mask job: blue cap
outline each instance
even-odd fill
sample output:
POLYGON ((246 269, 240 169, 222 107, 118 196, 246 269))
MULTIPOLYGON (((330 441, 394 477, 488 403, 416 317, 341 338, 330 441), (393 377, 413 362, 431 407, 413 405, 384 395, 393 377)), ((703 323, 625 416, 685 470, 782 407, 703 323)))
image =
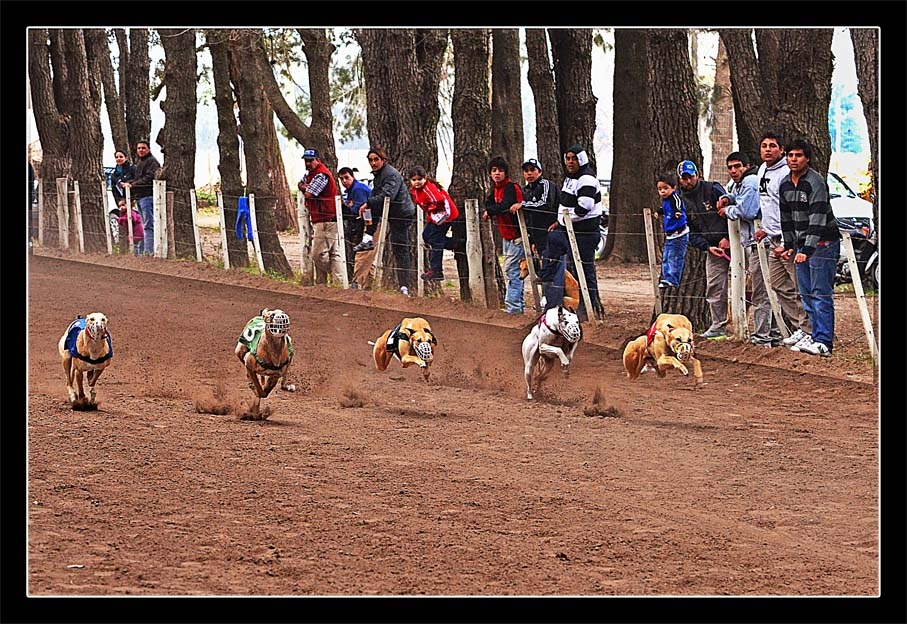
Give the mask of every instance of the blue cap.
POLYGON ((305 150, 303 156, 303 160, 315 159, 319 159, 320 157, 317 150, 309 148, 305 150))
POLYGON ((698 175, 698 170, 696 166, 692 161, 688 160, 684 160, 678 164, 677 169, 677 176, 690 175, 698 175))

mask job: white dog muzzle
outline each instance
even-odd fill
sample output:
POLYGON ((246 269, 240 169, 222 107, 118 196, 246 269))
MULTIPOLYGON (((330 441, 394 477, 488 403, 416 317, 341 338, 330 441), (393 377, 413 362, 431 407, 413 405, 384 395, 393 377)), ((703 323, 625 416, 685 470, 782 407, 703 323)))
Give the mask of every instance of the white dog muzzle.
POLYGON ((571 343, 575 343, 581 338, 581 331, 579 322, 569 322, 563 323, 561 327, 561 334, 571 343))
POLYGON ((288 314, 279 311, 278 313, 272 314, 270 320, 265 324, 269 332, 275 335, 284 335, 288 332, 290 325, 290 320, 288 314))
POLYGON ((432 347, 431 343, 427 341, 423 341, 415 345, 415 349, 416 355, 422 359, 422 360, 427 361, 432 358, 432 347))
POLYGON ((91 339, 96 340, 105 337, 106 333, 106 328, 98 323, 89 323, 86 327, 88 333, 91 339))
POLYGON ((675 347, 675 352, 676 356, 679 361, 683 362, 689 359, 692 355, 693 349, 693 345, 690 343, 681 343, 675 347))

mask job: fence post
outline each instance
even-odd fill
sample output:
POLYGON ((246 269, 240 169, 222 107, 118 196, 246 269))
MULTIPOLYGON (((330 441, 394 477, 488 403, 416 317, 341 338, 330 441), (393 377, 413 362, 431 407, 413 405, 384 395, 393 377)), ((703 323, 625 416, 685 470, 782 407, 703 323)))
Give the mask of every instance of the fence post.
POLYGON ((299 226, 300 270, 300 283, 304 285, 312 285, 314 282, 314 271, 313 262, 311 258, 311 251, 313 231, 308 210, 305 204, 305 200, 304 193, 300 192, 297 195, 297 214, 299 226))
POLYGON ((38 179, 38 243, 39 247, 44 247, 44 184, 43 179, 38 179))
POLYGON ((153 240, 154 250, 154 257, 162 258, 166 258, 166 241, 167 239, 165 229, 166 220, 163 213, 166 209, 165 195, 166 197, 166 181, 162 180, 153 180, 153 218, 154 236, 153 240))
POLYGON ((853 286, 859 308, 862 321, 866 335, 874 365, 878 368, 878 349, 863 289, 861 274, 858 267, 849 232, 842 231, 842 242, 849 266, 853 286))
POLYGON ((257 223, 254 199, 254 193, 249 193, 249 206, 253 237, 253 245, 259 270, 263 275, 265 272, 265 268, 262 255, 257 227, 257 223))
POLYGON ((425 252, 422 245, 424 226, 424 221, 422 212, 417 206, 416 211, 416 259, 417 263, 416 265, 417 275, 416 279, 418 296, 423 297, 425 294, 425 280, 421 279, 421 275, 425 272, 424 267, 424 260, 425 252))
POLYGON ((539 292, 542 286, 537 282, 534 264, 531 250, 531 246, 525 221, 524 212, 522 208, 516 212, 521 236, 521 240, 527 264, 528 276, 530 279, 530 287, 533 297, 535 306, 537 311, 541 313, 541 296, 539 292))
POLYGON ((341 272, 343 289, 349 289, 349 278, 347 272, 346 252, 345 243, 345 235, 343 226, 342 205, 341 198, 338 194, 335 198, 335 204, 337 231, 337 243, 342 259, 343 270, 341 272))
POLYGON ((57 207, 58 229, 59 244, 62 249, 69 250, 69 219, 68 196, 68 179, 64 177, 56 178, 57 198, 57 207))
POLYGON ((655 302, 655 312, 656 316, 662 313, 662 303, 658 287, 659 273, 656 267, 657 263, 656 259, 655 242, 652 213, 650 208, 644 206, 643 211, 648 256, 648 260, 650 276, 655 302))
POLYGON ((474 199, 465 199, 466 245, 466 253, 469 272, 469 277, 468 281, 471 294, 478 305, 482 307, 486 306, 483 270, 481 241, 479 227, 478 201, 474 199))
POLYGON ((378 236, 374 265, 375 269, 373 287, 376 290, 381 287, 383 275, 383 259, 389 225, 389 216, 390 198, 385 196, 383 207, 383 215, 377 231, 378 236))
POLYGON ((728 227, 731 257, 730 262, 731 298, 731 313, 734 325, 733 336, 737 339, 743 341, 748 339, 749 335, 745 294, 745 283, 746 279, 743 256, 743 249, 741 244, 739 220, 728 219, 728 227))
POLYGON ((588 318, 590 319, 594 318, 600 321, 604 320, 593 307, 586 280, 584 268, 579 253, 572 222, 569 213, 564 213, 564 221, 570 244, 575 266, 577 270, 577 280, 580 286, 588 318))
POLYGON ((219 212, 222 249, 222 255, 225 269, 230 269, 229 253, 227 239, 223 196, 221 191, 217 191, 216 195, 219 212))
POLYGON ((100 181, 102 202, 101 203, 103 220, 105 224, 106 240, 106 246, 108 255, 112 255, 113 251, 112 244, 112 233, 111 228, 116 226, 110 219, 109 214, 108 194, 105 181, 100 181))
POLYGON ((197 212, 197 191, 194 187, 190 194, 191 210, 192 222, 196 253, 197 261, 202 263, 203 259, 198 225, 197 212))
MULTIPOLYGON (((757 253, 763 280, 773 313, 775 321, 784 339, 787 338, 792 334, 784 321, 777 295, 771 285, 769 271, 768 260, 765 246, 760 240, 757 244, 757 253)), ((757 217, 754 221, 754 226, 755 230, 761 230, 761 219, 757 217)))
POLYGON ((174 211, 175 193, 172 191, 166 191, 166 203, 165 222, 166 238, 165 257, 171 259, 175 259, 175 242, 174 211))
POLYGON ((74 200, 75 216, 79 253, 84 254, 84 230, 82 221, 82 217, 79 182, 76 180, 73 181, 74 191, 74 200))

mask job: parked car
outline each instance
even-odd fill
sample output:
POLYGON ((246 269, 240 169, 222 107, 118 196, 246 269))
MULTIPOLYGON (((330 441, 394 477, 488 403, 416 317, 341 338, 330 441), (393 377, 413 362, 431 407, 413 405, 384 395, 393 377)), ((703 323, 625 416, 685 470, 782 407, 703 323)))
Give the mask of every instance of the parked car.
POLYGON ((875 234, 875 227, 873 219, 872 203, 861 198, 837 173, 829 171, 827 175, 827 181, 829 188, 831 206, 836 218, 857 229, 869 228, 865 235, 869 236, 875 234))

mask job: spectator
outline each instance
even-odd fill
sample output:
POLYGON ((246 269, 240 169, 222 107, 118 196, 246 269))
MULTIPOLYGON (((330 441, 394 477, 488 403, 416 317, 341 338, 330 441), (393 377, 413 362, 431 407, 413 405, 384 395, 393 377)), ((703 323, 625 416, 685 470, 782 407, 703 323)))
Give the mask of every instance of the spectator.
MULTIPOLYGON (((594 311, 603 312, 599 296, 594 260, 595 250, 600 239, 599 226, 603 210, 598 179, 587 154, 580 145, 573 145, 563 154, 566 173, 560 193, 557 222, 549 227, 548 241, 538 279, 546 286, 546 309, 554 306, 553 301, 562 301, 563 291, 557 292, 554 281, 559 265, 563 264, 565 255, 572 259, 572 253, 565 224, 568 217, 572 222, 585 281, 594 311)), ((585 307, 585 299, 581 297, 577 313, 581 321, 588 320, 589 314, 585 307)))
POLYGON ((835 321, 833 294, 835 273, 840 249, 840 234, 830 203, 829 190, 825 178, 810 166, 812 147, 803 139, 793 139, 787 147, 787 164, 791 172, 781 180, 779 191, 779 207, 784 249, 782 256, 786 259, 793 257, 799 290, 803 305, 809 318, 813 331, 796 344, 793 350, 814 355, 828 356, 832 353, 835 321))
POLYGON ((415 209, 409 192, 400 173, 392 166, 388 164, 388 156, 384 148, 371 146, 366 156, 373 173, 372 195, 359 208, 360 216, 369 208, 374 219, 388 218, 388 238, 389 247, 394 259, 397 281, 402 293, 407 297, 412 284, 412 263, 410 233, 410 225, 414 223, 415 209), (389 215, 383 215, 384 198, 390 198, 389 215))
POLYGON ((701 179, 696 165, 691 160, 684 160, 677 165, 677 173, 680 179, 681 196, 687 209, 687 217, 690 230, 690 244, 700 250, 706 252, 706 299, 710 308, 711 326, 700 336, 710 339, 726 339, 726 331, 728 308, 728 283, 730 262, 727 220, 719 214, 717 207, 718 201, 726 190, 718 183, 701 179))
POLYGON ((307 174, 297 185, 299 191, 304 192, 305 202, 313 228, 311 253, 315 269, 317 284, 326 284, 329 272, 336 284, 342 285, 345 271, 344 260, 339 244, 336 216, 336 199, 338 192, 333 176, 321 161, 316 149, 305 149, 303 157, 307 174))
POLYGON ((113 195, 114 205, 111 209, 109 215, 110 224, 114 246, 119 244, 119 230, 118 221, 120 213, 119 206, 121 201, 125 202, 125 195, 123 183, 132 180, 135 175, 135 167, 129 161, 126 152, 122 150, 115 150, 115 157, 116 165, 110 179, 111 193, 113 195))
POLYGON ((153 181, 161 166, 157 160, 150 152, 149 142, 143 139, 136 142, 137 161, 134 170, 134 178, 130 181, 122 181, 121 187, 131 187, 130 197, 135 199, 140 213, 144 234, 143 255, 151 255, 155 254, 154 237, 154 220, 153 181))
POLYGON ((443 252, 445 248, 451 248, 454 241, 446 236, 453 221, 459 217, 459 210, 447 192, 435 181, 428 178, 425 169, 421 166, 415 166, 408 173, 411 185, 411 193, 414 204, 426 212, 426 222, 422 237, 429 250, 429 269, 420 277, 425 280, 443 280, 443 252))
POLYGON ((133 210, 128 211, 130 215, 127 215, 127 203, 125 198, 119 200, 118 205, 118 212, 117 223, 118 229, 122 231, 120 239, 125 242, 128 237, 128 219, 132 219, 132 238, 131 240, 134 256, 141 256, 144 242, 144 234, 141 216, 137 211, 133 210))
MULTIPOLYGON (((539 261, 535 265, 536 269, 540 268, 540 260, 547 246, 549 228, 557 222, 557 211, 559 203, 559 190, 552 182, 543 176, 542 164, 536 159, 530 158, 523 163, 521 168, 525 184, 523 188, 523 201, 514 204, 509 210, 515 215, 517 210, 523 210, 530 242, 530 249, 539 261)), ((561 263, 553 280, 552 291, 557 291, 557 296, 552 293, 552 302, 546 296, 542 304, 544 308, 555 307, 562 302, 566 259, 561 263)))
POLYGON ((656 176, 656 190, 663 203, 655 212, 663 217, 663 226, 665 237, 662 261, 662 277, 658 284, 659 288, 678 287, 682 278, 685 262, 685 257, 689 241, 689 228, 687 222, 686 209, 682 199, 677 189, 678 184, 676 176, 672 172, 656 176))
POLYGON ((761 228, 754 233, 754 239, 765 245, 769 251, 768 258, 769 279, 771 287, 777 296, 783 319, 791 329, 792 334, 781 342, 786 346, 793 347, 813 332, 811 322, 806 313, 798 292, 796 274, 792 258, 785 259, 782 255, 784 250, 780 218, 779 197, 780 182, 789 172, 780 135, 771 131, 762 132, 760 140, 760 155, 762 160, 757 173, 759 185, 760 210, 762 215, 761 228))
POLYGON ((357 288, 358 284, 355 278, 355 257, 359 251, 367 251, 373 248, 372 236, 376 226, 374 221, 368 224, 360 217, 358 209, 369 197, 371 190, 368 186, 355 178, 354 174, 356 170, 349 167, 343 167, 338 172, 338 178, 343 188, 342 197, 345 246, 345 254, 348 274, 351 280, 351 288, 357 288), (367 235, 368 243, 363 246, 367 235))
POLYGON ((488 163, 489 174, 493 183, 491 191, 485 201, 482 219, 493 218, 503 239, 504 273, 506 282, 505 311, 510 314, 524 314, 524 285, 519 276, 519 262, 525 255, 521 240, 521 235, 516 217, 512 215, 511 208, 514 204, 522 203, 523 197, 521 187, 509 179, 507 163, 502 156, 494 156, 488 163))
POLYGON ((726 164, 731 180, 727 187, 727 193, 718 200, 718 213, 733 221, 739 220, 740 238, 744 253, 745 269, 750 279, 754 329, 751 338, 752 344, 769 348, 779 346, 782 338, 773 320, 772 311, 758 255, 757 243, 754 238, 755 227, 754 221, 760 213, 757 167, 751 164, 747 155, 736 150, 726 157, 726 164))

